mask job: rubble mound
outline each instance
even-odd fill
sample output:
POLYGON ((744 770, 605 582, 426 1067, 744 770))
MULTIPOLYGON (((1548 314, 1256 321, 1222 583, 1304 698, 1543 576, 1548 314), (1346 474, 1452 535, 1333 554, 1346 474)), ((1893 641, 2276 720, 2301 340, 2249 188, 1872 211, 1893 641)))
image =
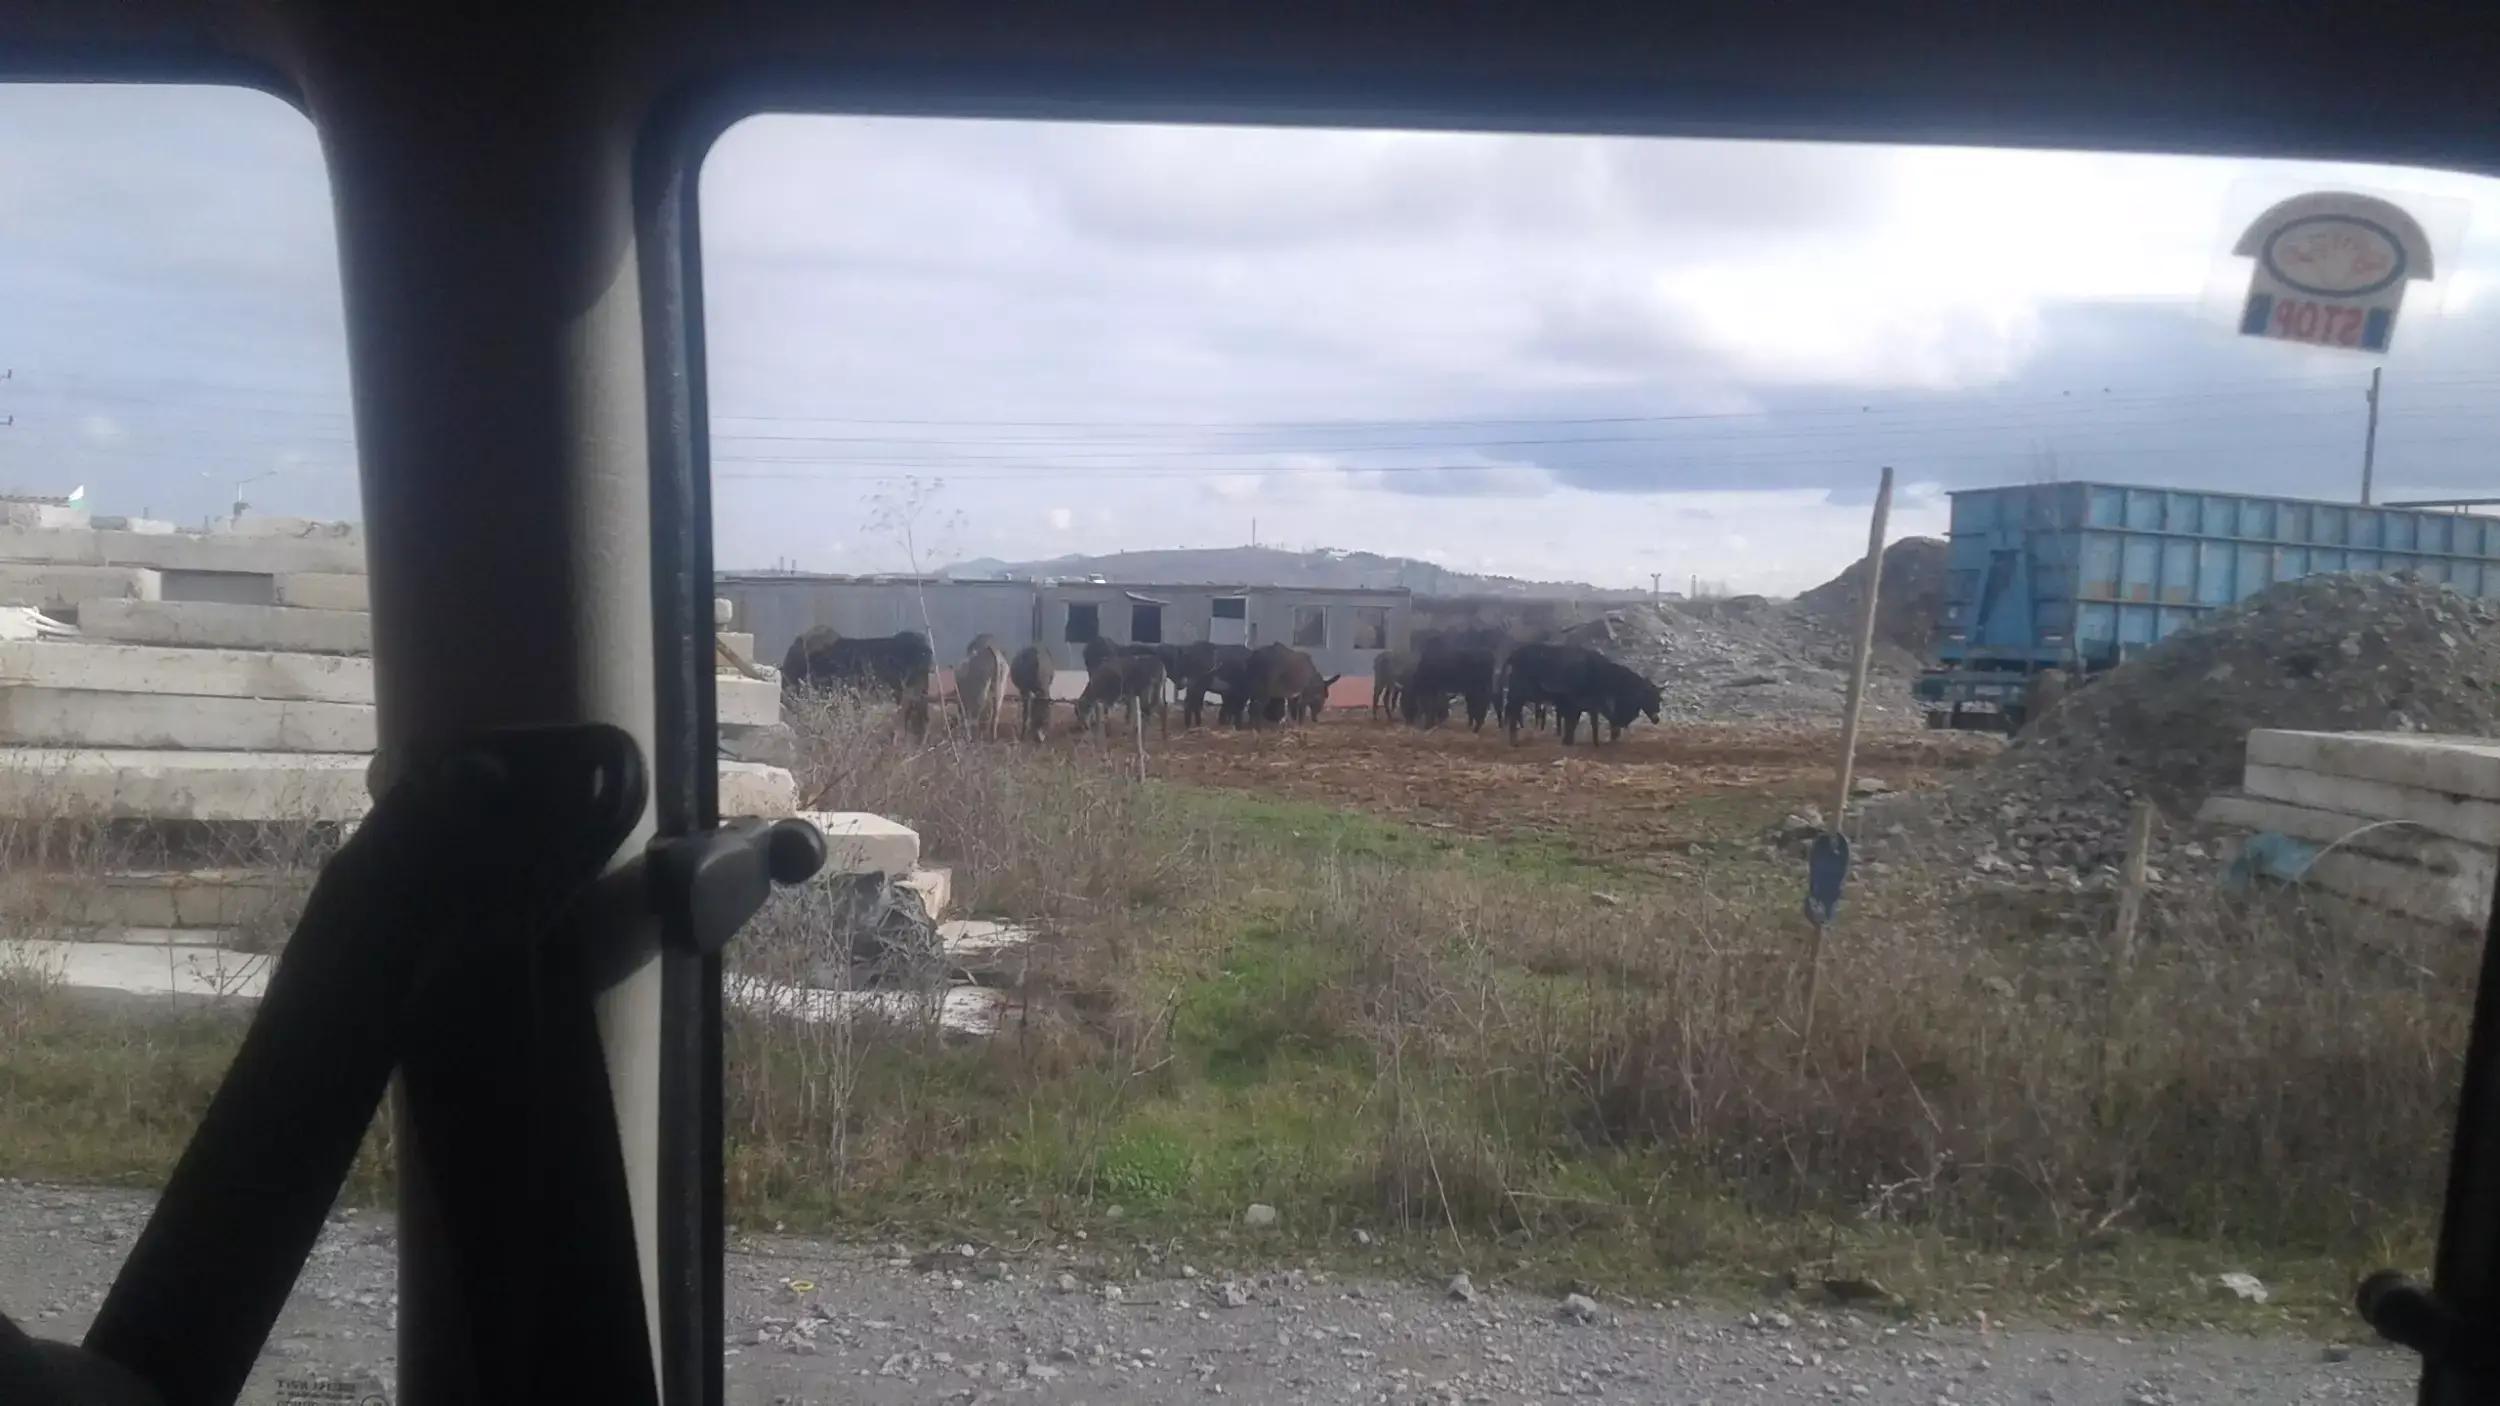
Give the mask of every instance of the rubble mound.
MULTIPOLYGON (((1938 537, 1912 537, 1891 543, 1883 552, 1875 639, 1921 658, 1930 656, 1937 622, 1941 619, 1948 566, 1948 542, 1938 537)), ((1862 558, 1853 562, 1835 578, 1798 596, 1799 606, 1843 632, 1855 630, 1862 605, 1862 585, 1867 570, 1862 558)))
MULTIPOLYGON (((1657 682, 1662 692, 1662 721, 1736 718, 1771 720, 1837 719, 1843 711, 1852 643, 1849 629, 1795 601, 1739 596, 1626 607, 1609 613, 1607 639, 1591 643, 1657 682)), ((1914 656, 1879 642, 1871 666, 1866 718, 1871 725, 1908 725, 1922 717, 1909 688, 1919 669, 1914 656)))
POLYGON ((2441 585, 2379 574, 2328 574, 2279 584, 2166 639, 2073 695, 2040 720, 1995 763, 1996 770, 2104 779, 2141 792, 2174 814, 2187 814, 2208 795, 2236 785, 2243 769, 2246 737, 2251 729, 2416 731, 2479 735, 2500 733, 2500 609, 2441 585))
POLYGON ((1994 760, 1943 793, 1870 804, 1863 819, 1874 835, 1932 833, 1983 872, 2033 872, 2071 881, 2108 873, 2123 857, 2127 809, 2134 798, 2150 799, 2168 816, 2155 856, 2192 845, 2190 822, 2205 797, 2236 787, 2244 769, 2247 734, 2257 728, 2500 735, 2500 607, 2433 583, 2378 574, 2322 574, 2282 583, 2181 631, 2066 697, 1994 760))

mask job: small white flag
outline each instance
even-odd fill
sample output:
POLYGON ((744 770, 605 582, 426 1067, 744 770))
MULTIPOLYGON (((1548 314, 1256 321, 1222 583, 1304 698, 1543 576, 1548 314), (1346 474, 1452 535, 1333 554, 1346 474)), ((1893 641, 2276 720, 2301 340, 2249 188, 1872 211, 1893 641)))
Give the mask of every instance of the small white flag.
POLYGON ((86 487, 82 484, 75 487, 66 499, 67 503, 75 505, 83 501, 86 487))

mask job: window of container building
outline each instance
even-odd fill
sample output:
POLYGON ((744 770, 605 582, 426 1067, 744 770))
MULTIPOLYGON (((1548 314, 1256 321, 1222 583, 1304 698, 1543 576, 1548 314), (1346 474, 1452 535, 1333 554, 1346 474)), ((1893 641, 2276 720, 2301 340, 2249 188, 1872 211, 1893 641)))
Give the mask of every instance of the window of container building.
POLYGON ((1353 634, 1352 647, 1359 650, 1383 650, 1388 648, 1389 622, 1389 608, 1380 606, 1357 606, 1353 612, 1353 634))
POLYGON ((1101 637, 1098 603, 1072 603, 1067 605, 1063 641, 1080 644, 1090 642, 1101 637))
POLYGON ((1326 608, 1319 606, 1295 606, 1292 611, 1291 624, 1291 643, 1298 648, 1323 648, 1327 645, 1326 608))
POLYGON ((1133 603, 1131 609, 1131 621, 1130 640, 1139 643, 1160 643, 1163 639, 1163 610, 1159 604, 1133 603))

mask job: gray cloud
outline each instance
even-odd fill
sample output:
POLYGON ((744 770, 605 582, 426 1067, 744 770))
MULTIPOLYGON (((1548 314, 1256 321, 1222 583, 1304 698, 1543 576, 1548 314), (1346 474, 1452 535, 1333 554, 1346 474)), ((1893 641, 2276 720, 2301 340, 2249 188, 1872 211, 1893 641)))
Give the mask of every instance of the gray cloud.
MULTIPOLYGON (((892 566, 873 500, 942 478, 954 550, 1011 557, 1182 540, 1297 539, 1431 555, 1459 566, 1586 577, 1654 570, 1810 582, 1863 531, 1863 500, 1879 463, 1900 469, 1905 528, 1938 518, 1932 490, 2058 474, 2341 495, 2351 490, 2366 362, 2235 338, 2193 286, 2236 183, 2251 177, 2342 185, 2353 172, 2214 162, 1723 143, 776 117, 733 129, 705 171, 706 287, 722 561, 892 566), (2137 213, 2112 198, 2150 182, 2163 194, 2137 213)), ((356 512, 331 221, 315 138, 301 116, 258 94, 0 88, 0 297, 10 309, 0 479, 32 489, 83 478, 106 509, 205 515, 247 474, 285 468, 251 495, 276 511, 356 512)), ((2408 493, 2483 486, 2500 371, 2500 184, 2369 172, 2471 207, 2439 296, 2407 310, 2390 369, 2381 481, 2408 493)))

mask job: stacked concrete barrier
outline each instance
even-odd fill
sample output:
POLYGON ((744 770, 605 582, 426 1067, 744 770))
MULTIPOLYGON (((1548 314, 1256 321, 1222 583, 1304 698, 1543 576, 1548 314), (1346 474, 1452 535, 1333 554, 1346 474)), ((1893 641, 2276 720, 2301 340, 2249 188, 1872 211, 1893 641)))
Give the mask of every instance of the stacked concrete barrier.
MULTIPOLYGON (((0 640, 0 825, 47 857, 0 876, 0 939, 49 930, 113 929, 214 945, 258 913, 290 923, 313 864, 370 805, 366 774, 376 742, 369 606, 361 532, 355 525, 272 518, 222 523, 195 533, 136 518, 100 522, 65 504, 10 503, 0 517, 0 606, 24 606, 77 627, 75 637, 0 640)), ((782 735, 779 686, 770 671, 724 665, 717 688, 723 734, 758 743, 782 735)), ((789 815, 796 807, 795 783, 786 767, 732 757, 720 761, 720 806, 727 817, 789 815)), ((858 842, 844 858, 903 877, 917 869, 917 835, 874 817, 846 817, 858 842)), ((919 880, 943 903, 943 875, 919 880)))
POLYGON ((2284 858, 2266 866, 2310 888, 2384 915, 2442 927, 2479 928, 2487 916, 2500 854, 2500 740, 2405 733, 2331 733, 2265 729, 2249 734, 2242 794, 2209 799, 2200 820, 2285 837, 2284 858))

